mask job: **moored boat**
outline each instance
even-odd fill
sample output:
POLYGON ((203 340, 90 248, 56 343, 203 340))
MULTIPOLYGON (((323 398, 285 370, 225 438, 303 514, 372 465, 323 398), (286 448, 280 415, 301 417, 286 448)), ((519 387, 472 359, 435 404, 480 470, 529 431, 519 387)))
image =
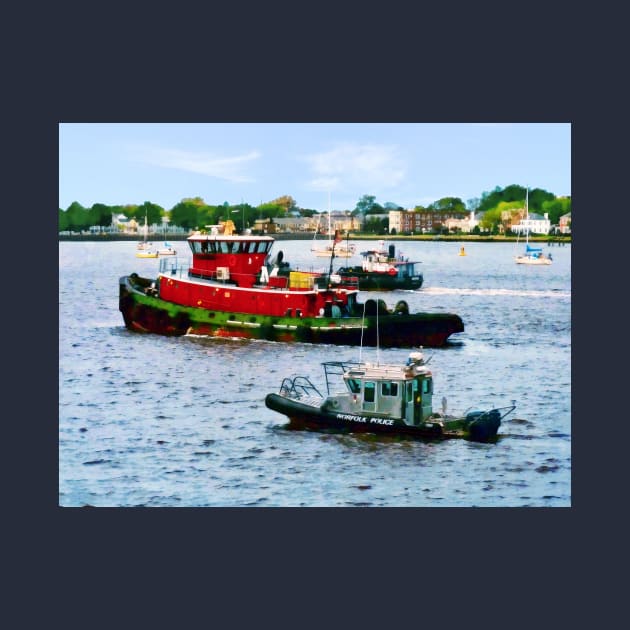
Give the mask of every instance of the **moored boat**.
POLYGON ((158 252, 155 250, 151 249, 147 249, 145 250, 138 250, 136 253, 136 257, 139 258, 158 258, 158 252))
POLYGON ((480 442, 491 442, 496 440, 501 420, 515 409, 515 404, 484 410, 469 410, 458 416, 446 414, 447 399, 442 397, 442 412, 435 412, 432 405, 433 389, 433 376, 421 352, 411 352, 405 365, 388 365, 332 361, 323 363, 327 393, 325 397, 306 375, 283 379, 279 392, 266 394, 265 403, 268 408, 286 416, 291 428, 364 433, 385 433, 434 440, 459 438, 480 442), (342 390, 333 390, 332 378, 335 374, 343 380, 342 390))
POLYGON ((528 244, 527 245, 524 253, 515 257, 515 261, 517 264, 540 265, 552 265, 552 258, 551 254, 545 254, 542 250, 542 248, 533 247, 528 244))
POLYGON ((164 242, 164 247, 158 249, 157 252, 159 256, 174 256, 178 253, 177 252, 168 242, 164 242))
POLYGON ((516 264, 537 265, 552 265, 552 258, 551 254, 545 254, 541 247, 533 247, 529 245, 529 222, 528 199, 528 188, 526 192, 525 208, 526 218, 526 226, 525 230, 526 234, 526 247, 524 253, 515 257, 516 264))
POLYGON ((423 281, 423 275, 414 267, 419 261, 411 261, 396 252, 394 244, 390 244, 386 251, 384 241, 379 241, 379 248, 361 252, 362 264, 348 267, 340 267, 331 278, 332 282, 349 283, 355 283, 359 290, 415 290, 421 288, 423 281))
POLYGON ((401 299, 390 309, 383 300, 369 299, 360 304, 357 289, 333 285, 328 274, 319 275, 292 271, 280 251, 273 261, 269 259, 274 240, 271 236, 196 233, 187 238, 192 254, 192 263, 181 265, 176 257, 161 259, 157 278, 140 277, 136 272, 119 279, 119 307, 127 328, 138 331, 168 335, 190 334, 344 345, 358 345, 390 347, 443 346, 452 334, 464 332, 464 324, 458 315, 450 313, 409 312, 408 304, 401 299))
POLYGON ((137 248, 136 255, 137 258, 158 258, 158 251, 154 249, 152 243, 148 243, 147 240, 148 229, 147 222, 147 215, 145 211, 145 216, 143 232, 144 237, 142 241, 137 244, 137 248))

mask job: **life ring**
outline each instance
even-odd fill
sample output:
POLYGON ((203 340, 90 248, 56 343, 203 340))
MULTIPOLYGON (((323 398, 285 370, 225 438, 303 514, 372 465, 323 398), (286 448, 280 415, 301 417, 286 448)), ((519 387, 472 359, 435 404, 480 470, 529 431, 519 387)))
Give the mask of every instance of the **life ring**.
POLYGON ((392 276, 397 275, 397 270, 395 268, 391 267, 390 268, 388 271, 388 274, 392 276))
POLYGON ((232 267, 234 266, 236 262, 236 258, 234 255, 230 255, 228 258, 228 263, 230 267, 232 267))

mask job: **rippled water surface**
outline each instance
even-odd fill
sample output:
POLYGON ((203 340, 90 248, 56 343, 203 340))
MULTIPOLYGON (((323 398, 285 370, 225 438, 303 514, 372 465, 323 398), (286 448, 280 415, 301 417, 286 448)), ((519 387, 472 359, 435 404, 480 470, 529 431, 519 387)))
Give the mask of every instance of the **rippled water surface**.
MULTIPOLYGON (((555 263, 547 268, 516 265, 512 257, 523 248, 514 244, 466 243, 467 257, 458 256, 460 244, 441 242, 395 243, 409 259, 421 261, 424 285, 419 291, 374 294, 391 305, 404 298, 412 311, 456 312, 463 318, 466 332, 453 336, 448 348, 430 349, 436 400, 447 397, 449 411, 517 402, 517 410, 503 422, 497 444, 480 444, 457 440, 433 443, 369 436, 339 435, 286 429, 286 418, 264 407, 264 395, 278 389, 283 377, 303 373, 323 387, 322 360, 377 360, 376 349, 185 337, 169 338, 126 331, 118 306, 118 277, 127 273, 155 276, 158 260, 135 258, 135 242, 60 242, 59 247, 59 504, 63 506, 353 506, 448 507, 571 506, 571 245, 550 247, 555 263)), ((312 257, 309 241, 277 241, 271 255, 281 250, 294 267, 324 270, 328 262, 312 257)), ((408 350, 380 349, 380 362, 404 362, 408 350)), ((180 253, 188 250, 185 241, 174 244, 180 253)), ((358 241, 359 252, 367 245, 358 241)))

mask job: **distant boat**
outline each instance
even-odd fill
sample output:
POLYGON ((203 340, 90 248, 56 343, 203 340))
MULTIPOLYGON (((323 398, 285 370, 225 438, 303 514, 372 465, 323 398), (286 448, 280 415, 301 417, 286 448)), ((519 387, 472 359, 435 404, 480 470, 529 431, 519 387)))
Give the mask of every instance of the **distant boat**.
POLYGON ((526 191, 526 202, 525 206, 526 212, 526 225, 525 229, 526 233, 526 247, 524 253, 515 257, 515 261, 517 264, 540 265, 552 265, 552 258, 550 254, 548 255, 543 252, 542 248, 538 247, 533 247, 529 245, 528 196, 528 188, 526 191))
POLYGON ((158 258, 158 252, 154 250, 138 250, 136 253, 136 257, 141 258, 158 258))
POLYGON ((318 247, 314 245, 311 250, 316 256, 330 258, 331 256, 335 258, 352 258, 356 253, 356 244, 344 243, 338 231, 336 229, 333 241, 331 238, 328 242, 318 247))
POLYGON ((343 284, 353 283, 358 285, 359 290, 415 290, 421 288, 423 281, 423 275, 415 267, 418 261, 410 261, 401 255, 396 256, 395 247, 392 243, 387 251, 385 248, 385 242, 380 239, 378 248, 361 252, 362 264, 348 267, 341 267, 330 278, 332 283, 343 284))
POLYGON ((329 200, 328 217, 328 227, 327 232, 328 238, 328 242, 317 241, 317 235, 319 231, 319 220, 315 233, 311 250, 316 256, 329 258, 332 256, 336 258, 349 258, 355 255, 356 251, 356 244, 344 243, 337 230, 334 231, 334 243, 333 240, 333 232, 331 222, 330 202, 329 200))
POLYGON ((138 243, 136 254, 136 257, 141 258, 157 258, 158 254, 157 250, 152 249, 152 244, 147 242, 148 227, 147 224, 147 215, 145 211, 145 218, 143 231, 144 233, 144 237, 142 242, 138 243))
POLYGON ((173 256, 177 254, 177 252, 168 242, 164 242, 164 247, 157 250, 157 253, 161 256, 169 256, 173 255, 173 256))

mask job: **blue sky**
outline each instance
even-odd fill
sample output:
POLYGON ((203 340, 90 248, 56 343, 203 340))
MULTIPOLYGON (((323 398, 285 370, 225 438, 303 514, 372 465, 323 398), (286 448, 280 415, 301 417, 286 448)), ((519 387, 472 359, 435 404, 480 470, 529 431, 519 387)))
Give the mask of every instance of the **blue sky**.
POLYGON ((374 195, 378 203, 392 202, 408 208, 449 196, 459 197, 465 202, 495 188, 515 184, 544 189, 559 196, 571 194, 571 123, 145 123, 60 123, 59 128, 59 207, 65 209, 75 200, 87 208, 96 202, 109 205, 140 204, 148 200, 168 210, 185 197, 202 197, 209 205, 248 203, 254 206, 290 194, 300 207, 327 210, 329 195, 331 210, 353 209, 363 195, 374 195))

